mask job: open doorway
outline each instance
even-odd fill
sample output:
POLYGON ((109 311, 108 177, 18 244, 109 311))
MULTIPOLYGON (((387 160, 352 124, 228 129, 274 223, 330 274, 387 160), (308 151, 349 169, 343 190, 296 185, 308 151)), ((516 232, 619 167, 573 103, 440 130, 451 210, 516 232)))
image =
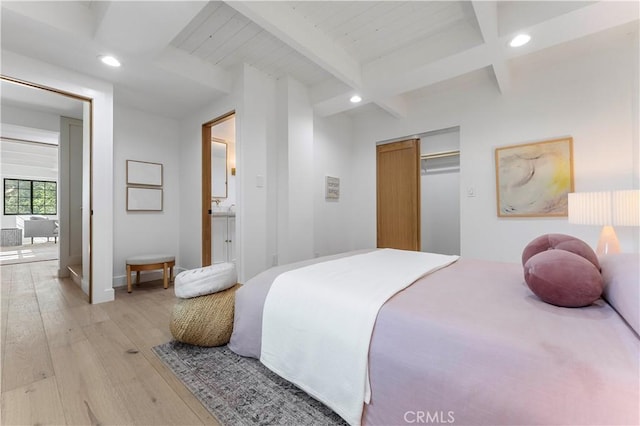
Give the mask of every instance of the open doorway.
POLYGON ((89 98, 8 77, 1 76, 3 115, 2 119, 3 161, 14 162, 10 167, 3 167, 2 175, 5 188, 2 213, 3 254, 7 245, 17 243, 19 233, 22 246, 15 246, 15 258, 22 257, 22 261, 58 260, 57 276, 66 277, 71 275, 87 296, 88 301, 92 303, 91 236, 91 119, 92 102, 89 98), (18 161, 20 155, 30 161, 18 161), (73 269, 68 266, 75 266, 75 275, 73 269))
POLYGON ((235 229, 237 208, 236 203, 236 147, 235 112, 231 112, 202 125, 202 257, 202 266, 223 263, 236 263, 235 229))

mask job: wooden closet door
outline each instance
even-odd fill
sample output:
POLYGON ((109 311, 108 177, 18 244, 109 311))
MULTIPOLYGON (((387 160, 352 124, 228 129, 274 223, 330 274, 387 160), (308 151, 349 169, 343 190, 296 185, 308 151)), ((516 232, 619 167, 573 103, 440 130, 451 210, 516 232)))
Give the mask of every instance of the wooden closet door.
POLYGON ((377 146, 377 247, 382 248, 391 248, 420 251, 420 160, 419 139, 413 139, 404 141, 381 145, 377 146))

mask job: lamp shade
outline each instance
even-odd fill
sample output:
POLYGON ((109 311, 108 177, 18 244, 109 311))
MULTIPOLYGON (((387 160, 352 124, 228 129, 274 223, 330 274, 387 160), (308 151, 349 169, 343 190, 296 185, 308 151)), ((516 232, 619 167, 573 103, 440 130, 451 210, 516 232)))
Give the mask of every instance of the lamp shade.
POLYGON ((569 223, 590 225, 612 225, 612 194, 609 190, 602 192, 592 192, 568 193, 568 219, 569 223))
POLYGON ((621 190, 612 192, 613 209, 612 211, 613 217, 613 225, 620 226, 640 226, 640 190, 621 190))

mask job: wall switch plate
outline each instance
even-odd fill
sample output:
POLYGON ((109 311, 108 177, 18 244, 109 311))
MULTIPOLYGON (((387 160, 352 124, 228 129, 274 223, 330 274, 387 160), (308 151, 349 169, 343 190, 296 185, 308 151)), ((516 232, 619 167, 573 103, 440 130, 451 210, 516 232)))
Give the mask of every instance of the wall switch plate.
POLYGON ((256 178, 256 187, 260 188, 264 187, 264 176, 262 175, 257 175, 256 178))

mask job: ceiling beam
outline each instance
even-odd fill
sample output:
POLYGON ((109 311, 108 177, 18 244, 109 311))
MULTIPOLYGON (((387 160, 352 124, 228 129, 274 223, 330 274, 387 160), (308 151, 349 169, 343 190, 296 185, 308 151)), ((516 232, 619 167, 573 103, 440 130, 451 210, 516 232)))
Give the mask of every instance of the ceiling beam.
POLYGON ((223 93, 231 93, 232 79, 230 73, 219 67, 173 47, 171 43, 175 38, 208 3, 204 1, 170 2, 157 2, 150 8, 146 2, 124 2, 112 1, 95 10, 100 16, 94 38, 105 46, 114 49, 114 55, 129 56, 130 60, 146 59, 159 68, 223 93), (146 19, 139 19, 142 15, 146 19))
POLYGON ((286 2, 230 1, 227 4, 288 45, 301 54, 327 71, 354 90, 360 90, 362 86, 362 80, 360 64, 343 49, 325 34, 309 23, 286 2))
POLYGON ((62 31, 74 34, 80 37, 92 37, 95 30, 95 18, 93 12, 88 8, 76 2, 36 2, 14 1, 6 1, 2 3, 2 8, 10 10, 34 20, 55 28, 62 31))
POLYGON ((517 49, 507 48, 506 43, 514 34, 509 34, 502 38, 506 57, 511 58, 521 56, 554 46, 632 22, 640 20, 640 3, 636 1, 601 1, 556 17, 526 29, 528 33, 532 38, 528 44, 517 49))
POLYGON ((153 64, 162 69, 219 91, 222 93, 230 93, 232 89, 232 75, 221 67, 212 64, 173 46, 168 46, 153 59, 153 64))
MULTIPOLYGON (((491 65, 487 46, 483 44, 454 55, 429 63, 397 73, 393 79, 388 78, 387 74, 376 69, 364 68, 363 75, 366 87, 372 88, 364 94, 363 99, 376 100, 392 98, 399 95, 480 69, 491 65)), ((322 101, 314 105, 314 109, 321 115, 331 115, 351 109, 358 105, 340 101, 346 98, 343 94, 322 101)))
POLYGON ((405 99, 402 95, 398 95, 393 97, 387 98, 383 100, 376 100, 375 103, 384 110, 395 118, 401 118, 407 115, 408 107, 405 99))
MULTIPOLYGON (((517 49, 510 48, 507 44, 514 34, 506 34, 491 44, 486 43, 451 56, 397 73, 393 79, 388 78, 388 73, 374 67, 363 67, 363 79, 366 95, 365 99, 385 99, 459 76, 488 66, 492 67, 501 91, 507 90, 510 85, 510 78, 507 65, 509 59, 538 51, 638 20, 640 6, 639 2, 597 2, 525 29, 532 37, 531 42, 517 49)), ((337 95, 314 104, 314 108, 319 114, 327 116, 355 108, 357 105, 342 101, 344 95, 337 95)), ((479 3, 478 8, 483 15, 481 30, 488 38, 492 27, 490 10, 479 3)))
POLYGON ((488 47, 491 60, 492 69, 500 92, 504 94, 510 87, 511 79, 506 57, 505 58, 502 42, 499 38, 498 31, 498 17, 497 2, 493 1, 483 1, 475 0, 471 2, 484 42, 488 47))
POLYGON ((95 39, 108 47, 116 49, 118 54, 123 54, 152 57, 165 48, 194 17, 206 6, 207 2, 203 1, 168 2, 155 2, 152 8, 145 2, 112 1, 100 11, 101 17, 95 32, 95 39))

